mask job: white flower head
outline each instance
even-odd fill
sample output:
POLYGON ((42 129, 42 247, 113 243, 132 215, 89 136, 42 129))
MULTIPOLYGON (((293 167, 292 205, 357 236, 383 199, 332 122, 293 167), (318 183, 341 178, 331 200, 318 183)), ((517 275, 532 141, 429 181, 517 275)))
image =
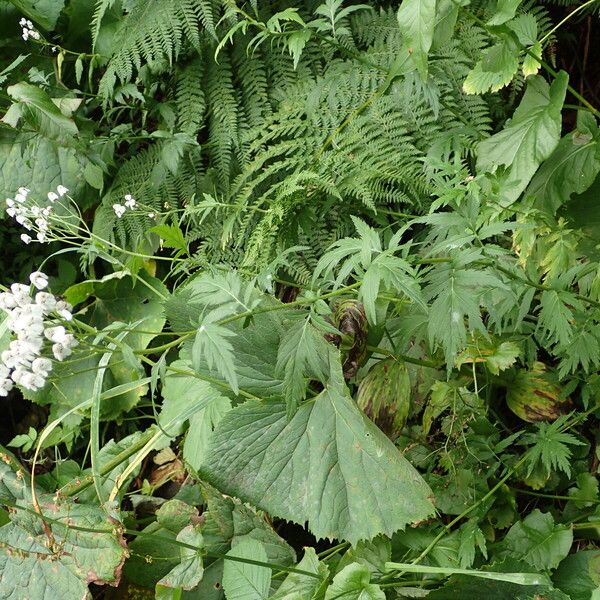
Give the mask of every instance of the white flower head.
POLYGON ((32 363, 31 368, 34 373, 41 375, 44 377, 48 376, 52 369, 52 364, 51 360, 47 358, 40 357, 35 359, 32 363))
POLYGON ((50 293, 46 292, 38 292, 35 297, 36 305, 40 306, 45 313, 47 314, 55 310, 57 305, 57 301, 54 295, 50 293))
POLYGON ((115 213, 118 218, 121 218, 126 211, 126 207, 120 204, 116 203, 117 204, 113 204, 113 209, 115 213))
POLYGON ((124 196, 125 203, 124 201, 125 208, 126 207, 132 209, 136 206, 136 200, 129 194, 128 194, 124 196))
POLYGON ((55 192, 48 192, 47 196, 49 201, 52 202, 56 201, 59 197, 55 192))
POLYGON ((47 275, 39 271, 36 271, 30 274, 29 278, 32 284, 39 290, 45 289, 48 285, 48 279, 47 275))
POLYGON ((20 19, 19 24, 22 27, 26 26, 27 22, 27 21, 24 17, 20 19))
POLYGON ((0 396, 5 397, 7 396, 10 391, 13 387, 13 381, 7 378, 2 378, 4 379, 0 379, 0 396))
POLYGON ((66 331, 63 326, 55 326, 57 327, 52 327, 45 330, 44 334, 48 340, 52 342, 59 343, 65 343, 68 339, 66 331))
POLYGON ((60 197, 64 196, 69 191, 66 187, 62 185, 58 185, 57 188, 57 192, 60 197))
POLYGON ((52 351, 54 356, 58 361, 62 361, 73 353, 69 346, 59 343, 55 343, 52 347, 52 351))

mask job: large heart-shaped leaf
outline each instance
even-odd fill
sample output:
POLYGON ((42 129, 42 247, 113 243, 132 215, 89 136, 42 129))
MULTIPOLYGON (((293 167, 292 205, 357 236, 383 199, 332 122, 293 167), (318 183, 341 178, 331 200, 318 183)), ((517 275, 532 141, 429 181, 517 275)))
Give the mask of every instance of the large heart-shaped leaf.
POLYGON ((221 490, 250 502, 274 515, 302 524, 308 522, 309 529, 319 538, 346 539, 354 543, 362 539, 370 539, 381 533, 390 536, 397 530, 426 518, 433 513, 432 493, 425 482, 385 435, 360 412, 350 398, 336 389, 325 389, 316 399, 301 406, 292 419, 288 421, 284 404, 250 401, 230 411, 218 425, 205 463, 201 468, 202 475, 221 490))

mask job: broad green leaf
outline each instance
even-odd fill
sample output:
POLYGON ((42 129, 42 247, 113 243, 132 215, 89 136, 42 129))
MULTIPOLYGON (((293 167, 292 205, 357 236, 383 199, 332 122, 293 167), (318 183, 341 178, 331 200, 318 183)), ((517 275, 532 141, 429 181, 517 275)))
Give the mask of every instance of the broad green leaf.
MULTIPOLYGON (((47 192, 55 189, 60 183, 70 190, 69 194, 75 197, 85 184, 82 174, 87 160, 83 154, 74 148, 62 145, 55 140, 49 139, 39 134, 35 135, 28 132, 16 132, 7 128, 0 128, 0 195, 4 198, 9 197, 13 198, 18 188, 26 184, 31 190, 30 197, 45 200, 47 192)), ((6 209, 3 204, 1 210, 6 209)))
POLYGON ((270 597, 270 600, 304 600, 314 598, 317 591, 323 588, 326 583, 329 571, 327 566, 319 560, 313 547, 306 547, 304 551, 304 555, 301 561, 296 566, 297 569, 314 573, 320 577, 316 578, 296 573, 290 573, 283 582, 275 594, 270 597))
POLYGON ((60 14, 65 4, 65 0, 9 0, 18 10, 44 29, 53 30, 60 14))
POLYGON ((459 6, 451 0, 438 0, 436 8, 436 20, 432 43, 432 50, 436 50, 445 46, 453 38, 459 11, 459 6))
POLYGON ((528 79, 527 89, 512 118, 503 130, 480 142, 477 148, 477 167, 480 172, 492 172, 502 165, 508 169, 506 178, 503 182, 502 200, 510 204, 515 201, 524 190, 542 162, 550 156, 559 142, 561 127, 561 111, 565 96, 568 79, 567 73, 561 71, 550 86, 539 76, 528 79))
POLYGON ((467 76, 463 85, 464 92, 468 94, 481 94, 489 91, 494 92, 498 91, 510 83, 517 72, 519 64, 518 57, 518 48, 512 39, 507 36, 486 51, 467 76))
POLYGON ((553 589, 550 585, 542 586, 523 586, 508 582, 478 579, 474 577, 462 576, 452 576, 444 586, 433 591, 427 596, 427 600, 455 600, 459 599, 486 600, 570 600, 570 598, 558 590, 553 589))
POLYGON ((579 551, 564 558, 552 576, 555 586, 567 594, 573 600, 590 600, 595 599, 600 592, 600 552, 597 550, 586 550, 579 551), (597 596, 591 596, 594 592, 597 596))
POLYGON ((38 87, 27 83, 18 83, 7 88, 7 92, 17 104, 12 106, 18 107, 20 117, 24 118, 31 127, 46 137, 51 139, 60 140, 65 137, 72 136, 78 134, 78 129, 73 120, 65 116, 45 91, 38 87))
POLYGON ((325 595, 325 600, 386 600, 385 592, 377 585, 370 583, 370 573, 367 567, 358 563, 354 563, 347 566, 338 573, 334 578, 325 595))
POLYGON ((181 547, 173 543, 180 531, 193 522, 198 520, 198 510, 175 498, 164 503, 156 512, 157 520, 142 530, 142 534, 138 536, 130 543, 131 557, 125 562, 124 573, 127 581, 149 588, 154 588, 158 581, 165 576, 180 563, 181 547), (151 557, 151 562, 146 561, 146 557, 151 557))
POLYGON ((249 401, 229 412, 216 429, 207 460, 200 471, 203 476, 220 490, 239 497, 279 517, 303 524, 308 521, 308 528, 319 538, 346 539, 354 543, 362 539, 371 539, 381 533, 389 535, 411 523, 423 520, 432 513, 431 491, 418 474, 389 440, 359 410, 350 398, 333 389, 326 389, 313 401, 301 406, 290 421, 282 403, 249 401), (364 506, 371 509, 365 514, 364 506), (374 506, 373 498, 379 499, 374 506))
MULTIPOLYGON (((247 563, 225 559, 223 571, 223 587, 228 600, 264 600, 268 597, 271 580, 271 572, 269 568, 247 563)), ((240 540, 226 555, 229 556, 267 562, 267 555, 261 543, 251 538, 247 537, 240 540)))
MULTIPOLYGON (((38 490, 37 494, 40 510, 47 518, 46 530, 40 516, 18 509, 10 512, 10 522, 0 528, 0 597, 10 600, 20 600, 25 597, 36 598, 91 598, 88 588, 88 583, 107 584, 118 584, 123 564, 128 555, 126 543, 119 529, 118 514, 109 508, 75 503, 69 499, 44 493, 38 490), (53 538, 53 545, 49 543, 49 535, 53 538)), ((32 501, 29 476, 22 472, 16 473, 4 462, 0 462, 0 498, 31 509, 32 501)))
POLYGON ((361 541, 354 547, 349 548, 344 554, 337 568, 338 572, 351 563, 357 563, 367 567, 370 573, 384 574, 386 570, 384 565, 391 560, 391 543, 389 539, 383 536, 379 536, 370 541, 361 541))
POLYGON ((436 20, 436 0, 403 0, 397 14, 400 30, 403 37, 404 45, 407 49, 415 66, 423 78, 427 79, 428 67, 428 54, 432 44, 434 27, 436 20))
POLYGON ((514 17, 517 9, 521 3, 521 0, 498 0, 495 13, 493 15, 487 22, 488 25, 500 25, 508 21, 514 17))
MULTIPOLYGON (((191 408, 195 408, 197 412, 190 417, 190 424, 195 416, 203 412, 205 419, 209 418, 205 411, 210 410, 213 405, 217 405, 217 413, 225 409, 229 402, 213 385, 194 376, 194 372, 189 362, 180 360, 174 362, 170 365, 172 369, 162 381, 162 392, 163 400, 162 409, 159 418, 159 422, 164 428, 168 423, 178 419, 191 408)), ((171 426, 167 433, 174 437, 181 433, 185 420, 182 418, 178 428, 171 426)), ((202 441, 205 445, 208 440, 202 441)), ((206 433, 212 429, 209 427, 206 433)))
POLYGON ((569 526, 554 523, 554 519, 550 513, 543 513, 537 509, 535 509, 521 521, 512 526, 506 535, 504 542, 511 555, 526 562, 534 568, 542 571, 556 568, 567 555, 573 542, 573 532, 569 526))
POLYGON ((285 565, 293 565, 296 561, 296 554, 290 545, 278 535, 264 517, 248 505, 242 503, 237 499, 225 496, 207 484, 203 482, 202 491, 208 510, 205 514, 204 532, 206 541, 208 547, 215 547, 218 551, 231 545, 235 545, 239 539, 249 537, 260 542, 265 550, 269 561, 275 563, 285 565))
MULTIPOLYGON (((207 451, 214 429, 231 408, 231 401, 227 397, 219 395, 204 408, 200 410, 190 417, 189 422, 189 428, 185 438, 183 450, 183 454, 184 460, 196 471, 205 460, 207 451)), ((195 382, 200 381, 195 378, 195 382)))
POLYGON ((577 129, 561 139, 553 153, 545 160, 527 188, 526 193, 536 199, 537 206, 548 213, 553 214, 567 201, 573 193, 581 194, 591 186, 600 171, 600 154, 598 142, 600 138, 600 132, 592 115, 580 113, 577 129))
POLYGON ((521 14, 507 23, 506 26, 515 33, 520 43, 524 46, 529 46, 535 44, 537 37, 537 20, 533 15, 529 13, 521 14))
POLYGON ((157 585, 163 587, 188 590, 192 589, 198 585, 202 578, 204 573, 203 560, 201 552, 204 546, 204 543, 200 526, 188 525, 177 534, 176 541, 182 542, 197 548, 197 551, 190 548, 180 547, 180 563, 175 566, 168 574, 161 578, 157 585))

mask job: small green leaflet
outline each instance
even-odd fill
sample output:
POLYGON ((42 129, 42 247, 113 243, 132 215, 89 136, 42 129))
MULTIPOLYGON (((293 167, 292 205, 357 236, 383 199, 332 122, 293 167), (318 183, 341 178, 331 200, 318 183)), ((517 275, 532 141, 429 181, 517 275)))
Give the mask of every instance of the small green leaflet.
POLYGON ((338 273, 333 286, 338 287, 353 272, 363 279, 360 290, 360 298, 364 304, 367 317, 371 323, 376 323, 376 299, 383 284, 392 292, 408 298, 426 310, 426 307, 422 297, 415 270, 405 259, 393 255, 404 249, 398 242, 399 237, 398 233, 389 241, 388 248, 383 251, 379 233, 359 218, 351 217, 360 239, 344 238, 334 243, 320 259, 313 274, 313 282, 321 276, 330 277, 337 268, 338 273))
POLYGON ((485 289, 503 287, 502 282, 489 271, 464 268, 457 268, 451 263, 445 263, 433 270, 429 277, 429 284, 424 291, 425 297, 433 301, 429 311, 428 332, 430 344, 434 349, 439 346, 443 348, 448 369, 452 369, 457 354, 465 347, 467 339, 466 317, 469 323, 469 329, 480 332, 484 337, 488 334, 482 321, 480 311, 480 296, 485 289))
POLYGON ((338 573, 334 578, 325 595, 325 600, 385 600, 386 596, 382 589, 378 585, 370 583, 370 573, 368 568, 364 565, 354 563, 347 566, 338 573))
POLYGON ((425 310, 426 306, 421 294, 414 270, 406 260, 387 253, 382 253, 374 259, 364 275, 360 291, 360 297, 364 304, 367 317, 370 323, 377 323, 375 303, 382 283, 392 292, 396 292, 408 298, 425 310))
POLYGON ((561 416, 552 423, 539 423, 537 433, 527 433, 522 437, 522 441, 533 446, 528 450, 527 460, 528 476, 534 472, 540 462, 549 476, 554 471, 562 471, 569 477, 571 473, 571 462, 572 452, 569 446, 580 446, 585 444, 572 434, 559 431, 564 424, 566 416, 561 416))
POLYGON ((295 568, 320 575, 319 579, 296 573, 290 573, 283 582, 274 595, 270 597, 270 600, 304 600, 317 597, 317 591, 321 590, 326 586, 329 570, 327 566, 319 560, 313 547, 306 547, 304 550, 304 555, 302 559, 295 568))
POLYGON ((278 351, 276 372, 283 375, 284 396, 288 414, 291 418, 299 403, 305 398, 308 385, 309 377, 326 383, 329 371, 329 346, 322 335, 311 323, 310 318, 306 318, 295 323, 287 333, 282 337, 278 351))
POLYGON ((204 543, 200 526, 188 525, 177 534, 176 540, 192 546, 196 546, 197 550, 180 546, 180 552, 181 562, 177 565, 157 583, 157 588, 160 586, 175 589, 191 590, 199 584, 202 579, 204 571, 201 551, 204 546, 204 543))
POLYGON ((149 229, 149 231, 158 235, 161 240, 162 245, 168 248, 172 248, 185 253, 187 252, 187 244, 183 233, 178 225, 160 224, 149 229))
POLYGON ((511 555, 524 561, 537 570, 542 571, 556 568, 569 552, 573 541, 573 533, 570 526, 555 523, 551 513, 543 513, 535 509, 522 520, 512 526, 506 535, 504 542, 511 555))
POLYGON ((562 70, 550 86, 541 76, 534 76, 528 79, 527 89, 513 117, 503 130, 480 142, 477 148, 477 167, 479 172, 492 172, 502 165, 508 169, 506 179, 502 181, 503 188, 502 197, 504 202, 513 203, 524 190, 542 162, 550 156, 559 142, 561 127, 561 113, 569 76, 562 70))
POLYGON ((571 341, 573 328, 572 324, 573 316, 572 310, 568 306, 577 306, 580 304, 575 297, 567 292, 563 292, 551 290, 546 290, 542 292, 540 303, 541 307, 538 326, 540 333, 545 339, 551 343, 558 343, 562 345, 566 345, 571 341), (570 302, 572 297, 573 303, 570 302))
POLYGON ((420 476, 385 435, 361 413, 351 398, 335 389, 326 389, 315 400, 301 405, 290 421, 283 403, 249 401, 228 412, 216 428, 206 461, 200 470, 200 475, 225 493, 242 498, 273 515, 303 524, 308 521, 308 528, 319 538, 347 539, 354 544, 362 539, 371 539, 381 533, 389 535, 407 525, 427 518, 433 511, 432 492, 420 476), (365 514, 364 506, 371 509, 365 514))
POLYGON ((233 346, 227 339, 235 336, 235 332, 215 323, 206 323, 199 327, 196 334, 192 349, 192 363, 195 368, 201 368, 203 358, 209 369, 214 369, 222 375, 236 395, 239 394, 239 388, 237 375, 235 370, 233 346))
POLYGON ((518 49, 513 39, 507 36, 487 50, 469 73, 463 84, 463 91, 468 94, 479 94, 498 91, 510 83, 517 72, 519 64, 518 57, 518 49))
POLYGON ((400 30, 404 40, 404 44, 422 78, 426 80, 428 71, 428 54, 432 44, 434 27, 436 20, 436 0, 403 0, 397 14, 400 30))
MULTIPOLYGON (((247 563, 225 559, 223 570, 223 587, 226 594, 227 600, 264 600, 268 597, 271 580, 271 570, 265 567, 247 563)), ((226 555, 264 562, 268 562, 267 554, 262 544, 258 541, 249 537, 244 537, 239 540, 226 555)))
POLYGON ((517 9, 521 3, 521 0, 498 0, 496 10, 493 16, 488 20, 487 24, 494 26, 501 25, 512 19, 515 15, 517 9))

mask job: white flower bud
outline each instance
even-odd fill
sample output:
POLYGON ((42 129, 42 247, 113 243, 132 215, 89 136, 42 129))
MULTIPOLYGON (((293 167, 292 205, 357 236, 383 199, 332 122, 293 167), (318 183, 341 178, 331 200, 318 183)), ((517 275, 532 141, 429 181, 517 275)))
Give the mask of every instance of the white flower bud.
POLYGON ((43 273, 39 271, 36 271, 30 274, 29 278, 32 284, 39 290, 45 289, 48 285, 48 277, 43 273))

